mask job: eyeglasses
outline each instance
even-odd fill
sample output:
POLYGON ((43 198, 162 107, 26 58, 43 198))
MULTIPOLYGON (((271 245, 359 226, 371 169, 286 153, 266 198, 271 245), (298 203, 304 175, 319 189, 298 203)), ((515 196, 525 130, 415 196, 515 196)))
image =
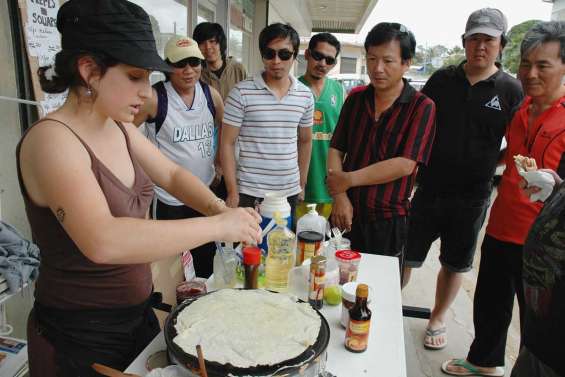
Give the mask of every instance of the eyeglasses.
POLYGON ((315 50, 310 50, 310 55, 315 61, 319 61, 323 59, 324 59, 326 64, 329 65, 334 65, 336 62, 336 58, 329 56, 327 56, 315 50))
POLYGON ((201 59, 196 57, 188 57, 190 58, 183 59, 175 63, 170 63, 171 66, 178 69, 183 69, 188 65, 193 68, 197 67, 201 65, 201 59))
POLYGON ((266 48, 264 52, 262 53, 262 57, 267 60, 271 60, 275 58, 278 54, 278 56, 282 61, 286 61, 290 59, 294 54, 293 52, 287 49, 275 50, 270 48, 266 48))

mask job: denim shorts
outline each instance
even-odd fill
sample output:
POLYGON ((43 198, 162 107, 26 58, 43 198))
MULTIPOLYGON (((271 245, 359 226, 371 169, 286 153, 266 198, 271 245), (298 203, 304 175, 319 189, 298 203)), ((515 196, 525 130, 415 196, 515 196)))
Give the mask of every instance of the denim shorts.
POLYGON ((407 248, 405 266, 415 268, 420 267, 425 260, 431 245, 439 237, 441 241, 440 252, 440 261, 443 266, 454 272, 465 272, 471 269, 479 232, 484 222, 490 202, 490 196, 480 195, 467 195, 459 193, 441 194, 426 191, 419 188, 414 195, 411 204, 407 248))

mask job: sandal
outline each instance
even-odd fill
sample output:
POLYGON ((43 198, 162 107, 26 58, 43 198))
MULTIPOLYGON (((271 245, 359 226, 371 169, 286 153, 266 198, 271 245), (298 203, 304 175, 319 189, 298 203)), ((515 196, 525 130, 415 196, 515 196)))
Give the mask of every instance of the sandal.
POLYGON ((432 350, 439 350, 444 348, 447 344, 447 340, 446 336, 447 332, 446 326, 433 330, 430 327, 426 328, 424 342, 424 348, 432 350), (439 336, 443 336, 444 342, 438 345, 434 344, 430 341, 439 336), (430 342, 426 341, 429 338, 430 342))
POLYGON ((504 369, 501 367, 496 367, 494 372, 485 372, 480 370, 476 367, 471 364, 465 359, 451 359, 444 362, 441 367, 442 371, 447 374, 455 376, 474 376, 497 377, 504 377, 504 369), (464 371, 457 372, 453 371, 447 369, 448 366, 456 366, 464 369, 464 371))

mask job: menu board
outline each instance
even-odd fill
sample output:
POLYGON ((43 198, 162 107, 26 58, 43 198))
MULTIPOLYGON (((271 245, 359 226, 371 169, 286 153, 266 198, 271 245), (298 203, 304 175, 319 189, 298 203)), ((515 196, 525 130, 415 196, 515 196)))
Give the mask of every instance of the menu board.
POLYGON ((56 54, 61 48, 60 35, 56 27, 56 21, 57 15, 60 5, 58 0, 19 0, 19 7, 24 33, 25 44, 30 67, 33 87, 36 101, 40 103, 40 111, 42 116, 53 111, 62 105, 66 99, 67 93, 55 94, 49 94, 42 91, 40 86, 38 77, 36 73, 39 67, 48 66, 54 64, 54 58, 56 54))

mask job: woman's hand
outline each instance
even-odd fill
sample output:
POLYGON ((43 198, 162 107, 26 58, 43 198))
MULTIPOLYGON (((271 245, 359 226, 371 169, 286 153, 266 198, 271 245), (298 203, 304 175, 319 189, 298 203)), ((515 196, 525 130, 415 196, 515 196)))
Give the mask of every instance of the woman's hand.
POLYGON ((248 244, 257 244, 261 242, 261 229, 260 227, 261 217, 254 209, 248 208, 235 208, 233 209, 229 209, 218 215, 219 225, 219 240, 230 242, 244 242, 248 244))

